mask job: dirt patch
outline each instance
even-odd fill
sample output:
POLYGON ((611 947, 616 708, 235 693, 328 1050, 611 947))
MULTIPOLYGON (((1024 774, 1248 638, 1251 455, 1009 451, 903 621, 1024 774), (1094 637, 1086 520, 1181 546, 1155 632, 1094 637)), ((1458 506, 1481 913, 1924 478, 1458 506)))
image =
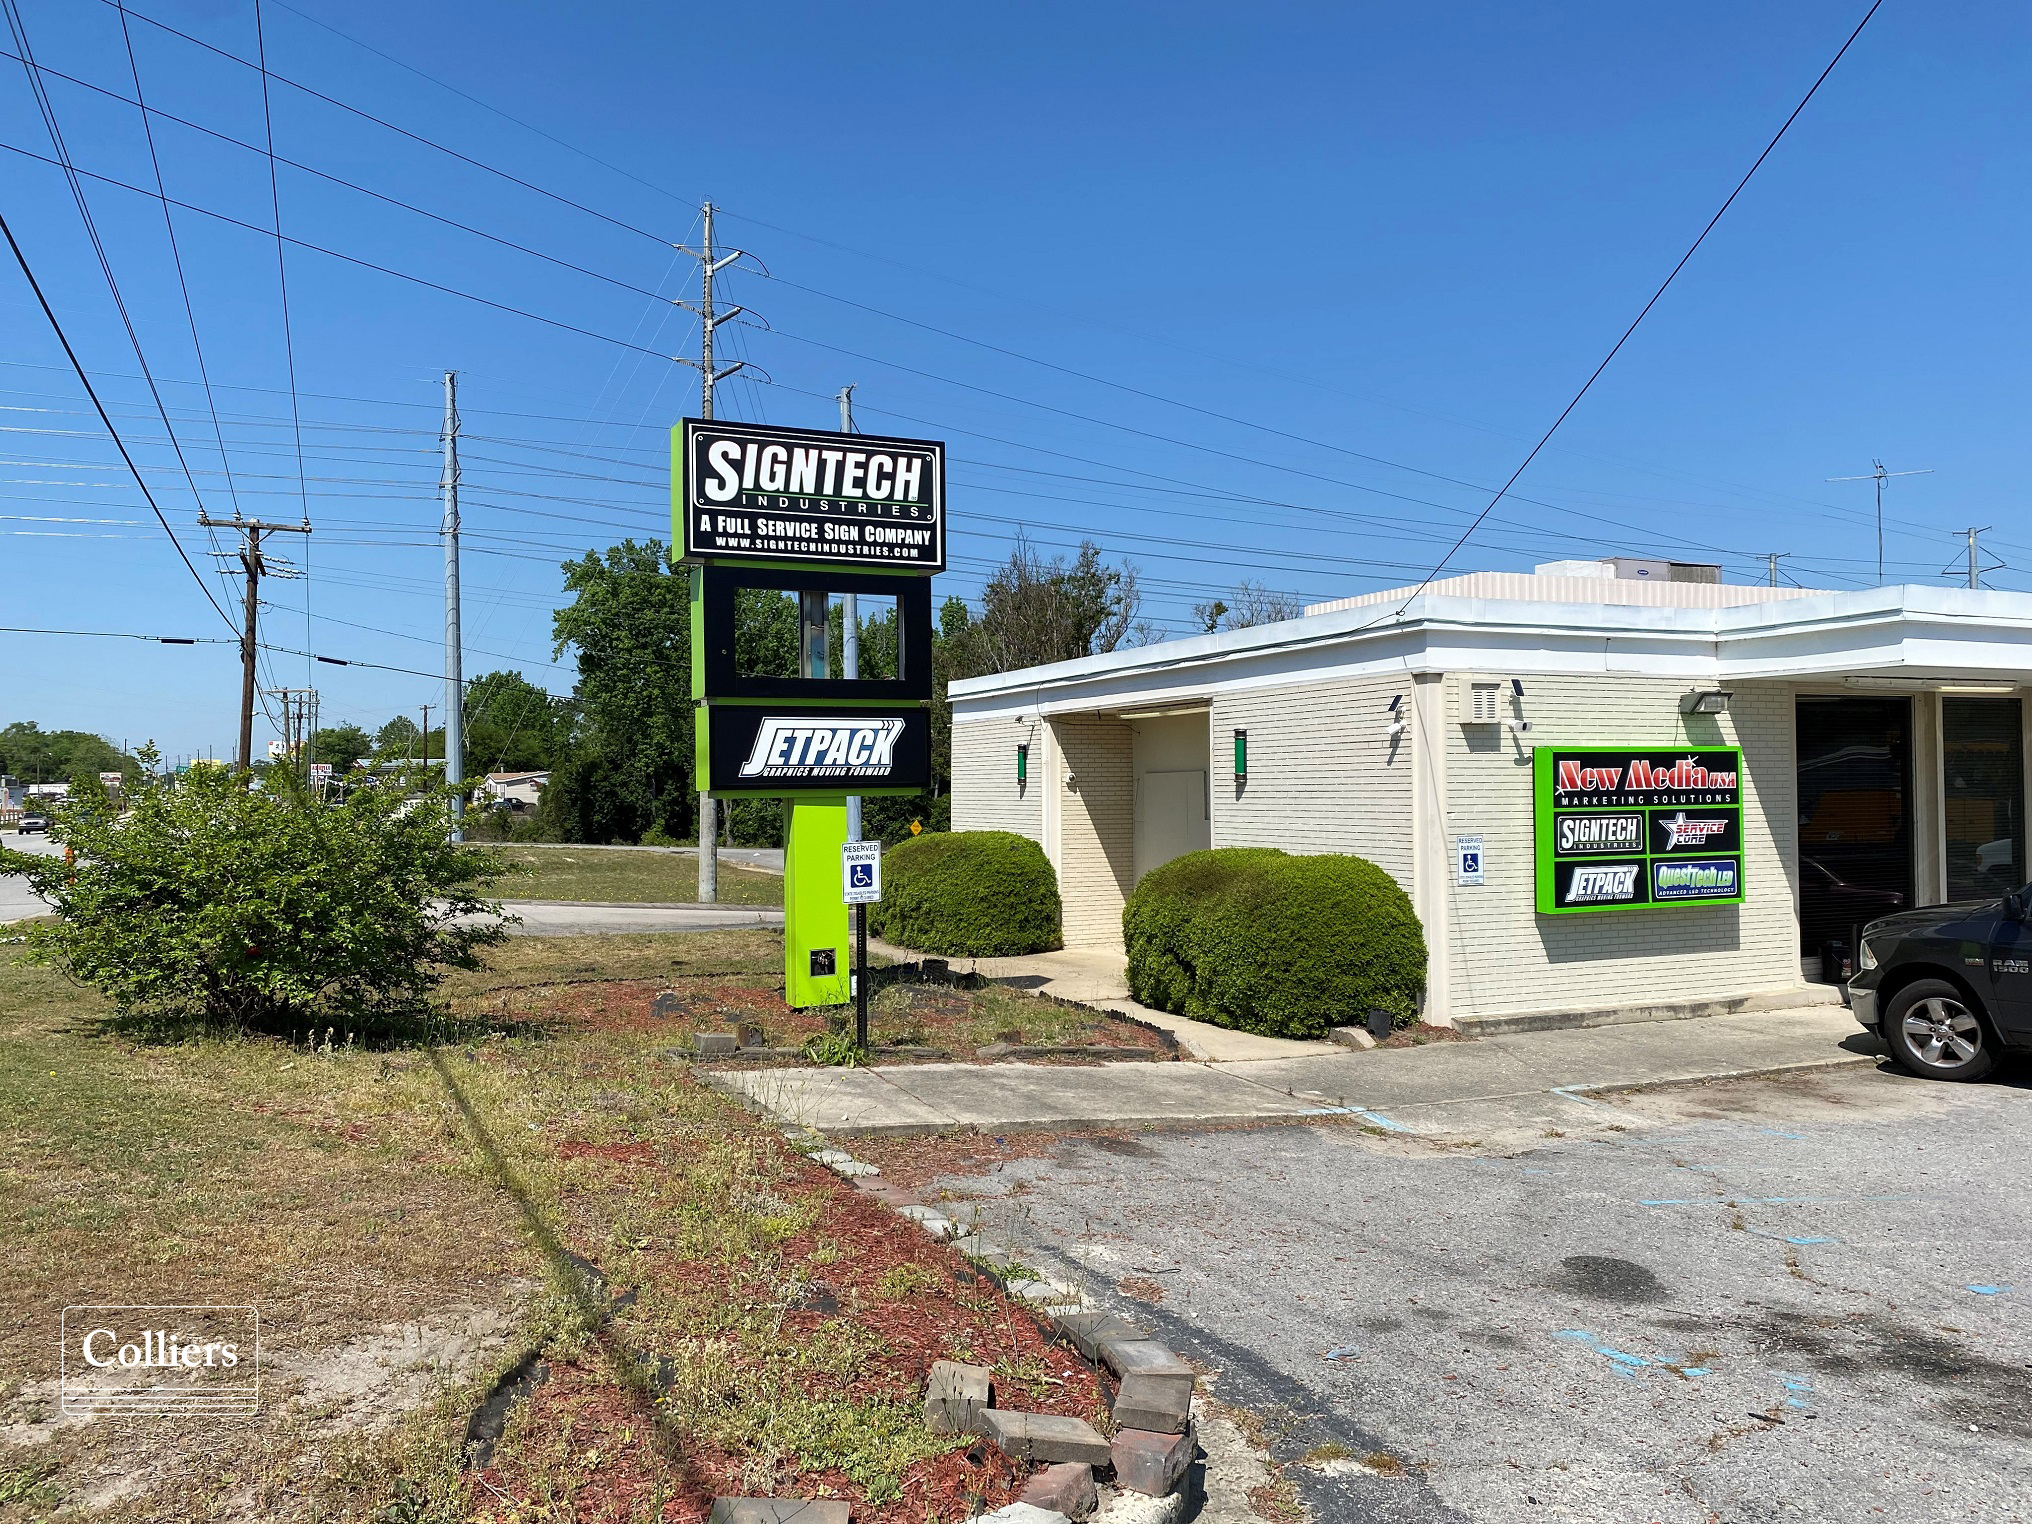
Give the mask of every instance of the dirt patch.
POLYGON ((1465 1033, 1454 1027, 1418 1023, 1394 1029, 1390 1036, 1377 1043, 1376 1047, 1393 1049, 1421 1046, 1436 1042, 1457 1042, 1469 1040, 1465 1033))

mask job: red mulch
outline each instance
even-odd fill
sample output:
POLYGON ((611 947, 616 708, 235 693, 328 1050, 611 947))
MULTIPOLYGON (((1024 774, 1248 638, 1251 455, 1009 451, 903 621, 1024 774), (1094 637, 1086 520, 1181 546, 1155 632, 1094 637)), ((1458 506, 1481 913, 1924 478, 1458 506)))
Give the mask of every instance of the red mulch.
MULTIPOLYGON (((1041 1398, 1014 1386, 996 1399, 1024 1409, 1092 1418, 1104 1408, 1103 1392, 1093 1370, 1046 1335, 1029 1309, 1011 1300, 953 1249, 929 1239, 915 1224, 819 1165, 786 1156, 785 1191, 822 1197, 818 1225, 784 1245, 785 1269, 805 1265, 821 1239, 842 1252, 808 1272, 836 1298, 840 1311, 793 1310, 785 1325, 803 1332, 844 1316, 875 1334, 883 1348, 853 1380, 832 1393, 815 1384, 810 1396, 880 1396, 915 1403, 931 1366, 957 1341, 988 1363, 1008 1359, 1045 1372, 1052 1381, 1041 1398), (884 1297, 879 1286, 884 1274, 904 1264, 922 1267, 929 1279, 904 1297, 884 1297), (987 1318, 957 1299, 964 1292, 996 1309, 987 1318)), ((554 1362, 549 1380, 530 1395, 527 1418, 540 1430, 568 1426, 575 1457, 599 1451, 598 1467, 580 1471, 574 1518, 608 1524, 645 1517, 660 1496, 666 1524, 704 1524, 714 1496, 740 1495, 743 1457, 725 1452, 700 1436, 659 1430, 654 1402, 614 1385, 605 1362, 594 1356, 583 1362, 554 1362)), ((841 1473, 808 1472, 780 1483, 784 1494, 836 1496, 852 1501, 855 1524, 922 1524, 991 1510, 1012 1499, 1029 1469, 978 1442, 911 1466, 902 1479, 900 1496, 873 1508, 860 1501, 860 1487, 841 1473)), ((681 1296, 725 1295, 729 1268, 709 1262, 663 1262, 645 1255, 635 1266, 652 1292, 659 1285, 681 1296)), ((475 1481, 470 1494, 475 1513, 501 1512, 536 1501, 538 1480, 499 1463, 475 1481)), ((599 1145, 564 1142, 559 1155, 655 1167, 648 1144, 599 1145)), ((601 1342, 618 1354, 626 1326, 602 1333, 601 1342)))

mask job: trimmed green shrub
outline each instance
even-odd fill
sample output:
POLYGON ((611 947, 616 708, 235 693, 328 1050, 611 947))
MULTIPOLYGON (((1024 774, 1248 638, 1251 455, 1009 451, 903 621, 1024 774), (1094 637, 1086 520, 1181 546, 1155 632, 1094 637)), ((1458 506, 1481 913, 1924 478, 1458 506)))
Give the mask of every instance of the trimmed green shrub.
POLYGON ((869 907, 870 931, 892 942, 916 950, 952 956, 1013 956, 1062 947, 1061 906, 1054 870, 1037 842, 1000 830, 924 834, 904 841, 883 855, 883 900, 869 907))
POLYGON ((1331 1026, 1362 1023, 1373 1008, 1387 1009, 1399 1026, 1413 1022, 1425 979, 1426 949, 1420 924, 1405 892, 1386 872, 1363 858, 1345 855, 1292 855, 1270 848, 1232 848, 1186 853, 1146 875, 1130 896, 1123 914, 1129 983, 1133 998, 1151 1007, 1236 1029, 1285 1038, 1321 1038, 1331 1026))

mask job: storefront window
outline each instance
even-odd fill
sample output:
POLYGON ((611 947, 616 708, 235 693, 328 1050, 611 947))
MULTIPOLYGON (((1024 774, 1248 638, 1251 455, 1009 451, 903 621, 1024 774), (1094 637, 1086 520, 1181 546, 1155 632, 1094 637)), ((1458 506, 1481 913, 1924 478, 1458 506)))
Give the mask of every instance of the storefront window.
POLYGON ((1942 702, 1947 898, 1952 901, 1996 897, 2022 886, 2027 878, 2024 863, 2024 762, 2020 699, 1944 696, 1942 702))

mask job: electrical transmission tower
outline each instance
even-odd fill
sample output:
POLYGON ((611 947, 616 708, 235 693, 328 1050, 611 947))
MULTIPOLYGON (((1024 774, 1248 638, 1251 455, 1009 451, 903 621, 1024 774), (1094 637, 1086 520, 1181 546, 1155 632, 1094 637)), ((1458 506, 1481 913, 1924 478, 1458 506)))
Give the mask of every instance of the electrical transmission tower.
MULTIPOLYGON (((1966 536, 1966 586, 1972 590, 1981 590, 1981 575, 1987 572, 2006 569, 2007 563, 1994 559, 1987 564, 1982 563, 1983 553, 1979 544, 1979 535, 1990 531, 1991 526, 1969 527, 1956 533, 1966 536)), ((1942 576, 1957 569, 1951 564, 1942 570, 1942 576)))
MULTIPOLYGON (((262 548, 262 535, 276 533, 298 533, 308 536, 313 530, 306 517, 300 525, 272 523, 240 517, 219 520, 200 511, 198 522, 201 527, 237 530, 241 536, 241 546, 237 555, 245 582, 243 631, 241 639, 242 683, 237 765, 242 772, 251 769, 253 713, 258 691, 257 682, 259 583, 263 575, 270 574, 262 548)), ((289 574, 278 569, 274 575, 289 574)))
POLYGON ((1872 480, 1875 484, 1877 558, 1877 585, 1882 586, 1884 581, 1884 551, 1883 504, 1885 485, 1890 478, 1918 474, 1932 474, 1932 468, 1893 472, 1887 471, 1881 460, 1873 460, 1873 471, 1867 474, 1826 479, 1830 482, 1872 480))
MULTIPOLYGON (((677 244, 672 247, 700 262, 701 292, 698 303, 673 298, 674 303, 698 316, 700 324, 701 350, 699 358, 673 357, 699 371, 701 383, 701 418, 713 419, 716 386, 722 381, 751 366, 743 359, 721 366, 715 359, 715 336, 718 329, 747 310, 738 304, 718 309, 715 298, 715 279, 721 271, 747 255, 740 249, 717 250, 714 240, 715 205, 708 201, 701 206, 702 231, 700 247, 677 244)), ((704 904, 717 902, 717 806, 701 778, 698 799, 699 898, 704 904)))

